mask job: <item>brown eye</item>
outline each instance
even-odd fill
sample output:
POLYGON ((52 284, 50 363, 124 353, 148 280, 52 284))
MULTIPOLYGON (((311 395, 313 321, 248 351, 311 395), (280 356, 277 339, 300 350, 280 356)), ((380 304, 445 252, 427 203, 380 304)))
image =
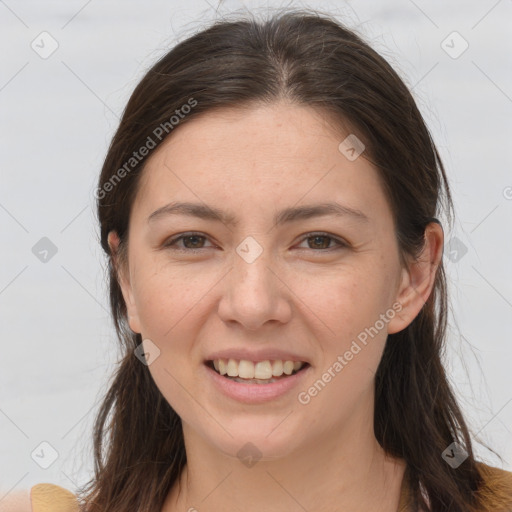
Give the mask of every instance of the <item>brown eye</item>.
POLYGON ((164 247, 182 251, 192 252, 209 247, 204 247, 204 243, 207 239, 206 237, 200 234, 192 233, 186 233, 171 239, 164 244, 164 247), (183 242, 183 246, 178 246, 178 242, 183 242))
POLYGON ((306 241, 308 242, 308 248, 315 250, 326 250, 347 247, 348 245, 342 241, 334 237, 324 233, 313 233, 303 239, 303 242, 306 241), (335 246, 330 246, 332 241, 335 243, 335 246))
POLYGON ((332 239, 329 237, 321 235, 316 235, 312 237, 310 237, 306 240, 311 241, 313 241, 310 243, 314 246, 309 248, 322 249, 327 249, 329 246, 332 239))
POLYGON ((200 236, 196 235, 189 235, 191 236, 186 236, 182 237, 183 242, 185 247, 188 248, 192 249, 199 248, 201 248, 197 246, 201 246, 203 242, 204 244, 205 237, 200 236), (189 242, 191 246, 187 246, 189 242))

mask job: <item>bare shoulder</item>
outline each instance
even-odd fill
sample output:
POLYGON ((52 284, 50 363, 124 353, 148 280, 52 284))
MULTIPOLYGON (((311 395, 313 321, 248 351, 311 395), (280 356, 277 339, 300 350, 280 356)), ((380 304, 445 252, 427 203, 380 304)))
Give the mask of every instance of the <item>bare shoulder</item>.
POLYGON ((8 493, 5 497, 1 497, 4 493, 0 491, 0 512, 32 512, 31 500, 30 495, 30 490, 24 490, 20 491, 13 491, 8 493))

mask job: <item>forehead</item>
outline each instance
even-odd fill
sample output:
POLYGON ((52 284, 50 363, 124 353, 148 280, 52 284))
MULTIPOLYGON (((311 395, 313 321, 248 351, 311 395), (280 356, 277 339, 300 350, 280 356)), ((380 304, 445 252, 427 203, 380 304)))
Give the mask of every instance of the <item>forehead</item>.
POLYGON ((238 205, 239 209, 256 210, 274 209, 277 203, 287 206, 300 203, 308 204, 330 200, 365 212, 371 218, 374 211, 378 218, 390 214, 377 171, 364 157, 364 153, 358 158, 350 160, 340 149, 340 145, 350 133, 341 129, 328 116, 308 107, 280 103, 243 109, 221 109, 204 113, 178 127, 150 157, 144 170, 136 200, 149 216, 155 208, 161 207, 176 199, 207 203, 219 206, 238 205))

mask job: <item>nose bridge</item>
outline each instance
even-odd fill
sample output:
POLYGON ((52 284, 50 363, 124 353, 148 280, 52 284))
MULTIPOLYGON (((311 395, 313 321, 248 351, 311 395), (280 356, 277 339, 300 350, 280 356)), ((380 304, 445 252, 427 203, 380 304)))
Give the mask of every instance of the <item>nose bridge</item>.
POLYGON ((258 237, 260 241, 259 242, 252 236, 248 236, 237 246, 233 261, 233 272, 231 288, 242 295, 238 297, 238 300, 243 300, 245 296, 260 300, 264 299, 269 300, 274 294, 275 276, 271 270, 272 262, 272 254, 262 237, 258 237), (253 296, 258 294, 258 298, 253 296))
POLYGON ((249 328, 254 329, 271 319, 279 319, 284 322, 285 305, 286 301, 282 295, 282 287, 273 267, 272 251, 264 246, 263 237, 260 237, 261 242, 254 237, 247 237, 237 246, 233 259, 232 270, 227 277, 226 284, 219 308, 219 313, 224 320, 235 320, 249 328))

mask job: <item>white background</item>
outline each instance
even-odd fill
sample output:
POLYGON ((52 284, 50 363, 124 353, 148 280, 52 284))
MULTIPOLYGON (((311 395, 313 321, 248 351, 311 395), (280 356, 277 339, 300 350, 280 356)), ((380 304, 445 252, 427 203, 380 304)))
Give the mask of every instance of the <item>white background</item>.
MULTIPOLYGON (((66 1, 0 0, 0 42, 2 50, 0 72, 0 232, 1 236, 0 301, 2 353, 0 359, 0 498, 11 489, 28 488, 38 482, 54 482, 72 490, 91 476, 92 464, 90 439, 94 415, 118 354, 108 310, 103 259, 98 240, 93 192, 106 150, 130 93, 147 68, 174 43, 205 27, 208 22, 245 5, 241 1, 189 0, 185 7, 176 1, 66 1), (58 458, 47 470, 40 467, 30 455, 44 440, 58 452, 58 458), (44 60, 30 46, 45 30, 59 43, 56 51, 44 60), (44 264, 31 251, 42 237, 48 237, 59 251, 44 264)), ((512 470, 512 347, 512 227, 511 116, 512 112, 511 37, 512 2, 508 0, 457 1, 393 0, 385 2, 363 1, 269 3, 275 7, 282 5, 323 9, 356 30, 391 62, 412 90, 444 159, 455 200, 457 219, 453 232, 445 232, 446 245, 455 235, 468 250, 457 262, 445 257, 452 302, 447 365, 473 432, 505 459, 501 462, 486 449, 478 447, 479 458, 512 470), (453 58, 465 42, 451 32, 457 31, 470 46, 457 58, 453 58), (451 57, 440 45, 453 45, 451 57)), ((245 1, 247 9, 263 11, 267 3, 245 1)), ((47 459, 51 450, 42 446, 47 459)))

